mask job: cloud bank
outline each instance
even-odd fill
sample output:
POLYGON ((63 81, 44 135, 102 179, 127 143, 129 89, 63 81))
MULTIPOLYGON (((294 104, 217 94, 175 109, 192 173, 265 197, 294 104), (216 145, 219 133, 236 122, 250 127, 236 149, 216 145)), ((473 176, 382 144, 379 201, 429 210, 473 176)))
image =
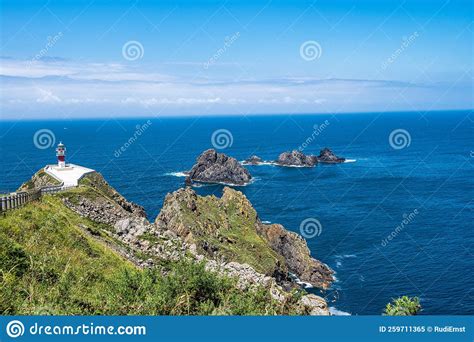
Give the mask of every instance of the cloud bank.
POLYGON ((319 79, 304 77, 288 77, 273 79, 239 79, 212 81, 206 78, 177 76, 139 70, 129 64, 113 63, 87 63, 51 58, 31 61, 2 58, 0 71, 3 120, 20 116, 31 118, 58 117, 154 116, 167 115, 184 115, 276 113, 280 114, 303 113, 329 113, 371 111, 413 110, 417 111, 472 108, 472 76, 465 75, 454 83, 417 84, 388 80, 333 79, 319 79))

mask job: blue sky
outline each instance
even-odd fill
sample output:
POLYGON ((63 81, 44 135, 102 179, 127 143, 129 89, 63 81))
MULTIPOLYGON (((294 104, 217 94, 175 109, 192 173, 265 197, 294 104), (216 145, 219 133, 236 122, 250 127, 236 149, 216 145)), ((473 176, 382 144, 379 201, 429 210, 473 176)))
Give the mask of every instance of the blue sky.
POLYGON ((473 40, 473 3, 467 0, 367 1, 288 1, 20 1, 1 1, 1 65, 2 117, 81 117, 179 115, 281 113, 326 113, 399 110, 418 111, 473 108, 472 44, 473 40))

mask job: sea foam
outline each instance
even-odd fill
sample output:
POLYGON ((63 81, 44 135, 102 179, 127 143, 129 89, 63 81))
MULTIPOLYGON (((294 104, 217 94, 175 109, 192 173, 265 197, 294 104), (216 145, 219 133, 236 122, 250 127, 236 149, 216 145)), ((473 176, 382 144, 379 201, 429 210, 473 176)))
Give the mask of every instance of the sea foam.
POLYGON ((351 314, 347 312, 340 310, 339 310, 334 307, 329 307, 329 313, 330 311, 331 315, 338 316, 351 316, 351 314))

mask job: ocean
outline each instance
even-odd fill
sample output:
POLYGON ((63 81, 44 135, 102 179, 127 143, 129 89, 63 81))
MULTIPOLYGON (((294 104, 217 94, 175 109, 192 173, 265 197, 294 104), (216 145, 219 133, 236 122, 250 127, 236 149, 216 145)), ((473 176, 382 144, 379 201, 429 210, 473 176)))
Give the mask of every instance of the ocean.
MULTIPOLYGON (((166 194, 184 186, 183 171, 189 170, 200 153, 214 145, 222 152, 241 160, 255 154, 266 160, 276 159, 281 152, 301 148, 305 154, 319 154, 320 148, 329 147, 338 155, 356 161, 334 165, 319 165, 313 168, 285 168, 269 165, 247 166, 254 180, 250 185, 237 188, 249 198, 263 221, 282 224, 289 230, 305 235, 313 256, 329 265, 336 273, 336 280, 330 290, 321 293, 315 289, 307 290, 325 296, 335 312, 357 315, 380 314, 391 299, 402 295, 419 296, 423 310, 420 314, 445 315, 474 314, 474 272, 473 185, 473 115, 471 111, 444 112, 364 113, 329 115, 281 115, 163 118, 8 121, 0 121, 1 163, 0 192, 13 191, 44 165, 55 163, 54 143, 64 142, 67 149, 67 161, 94 169, 102 173, 108 182, 127 198, 145 207, 150 220, 155 220, 166 194)), ((200 195, 221 194, 222 185, 206 185, 194 188, 200 195)))

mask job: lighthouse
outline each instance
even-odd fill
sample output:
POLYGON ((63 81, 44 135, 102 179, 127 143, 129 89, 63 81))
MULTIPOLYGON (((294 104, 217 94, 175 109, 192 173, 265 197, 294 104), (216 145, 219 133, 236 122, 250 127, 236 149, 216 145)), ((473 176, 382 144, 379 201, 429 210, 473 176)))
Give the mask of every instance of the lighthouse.
POLYGON ((61 142, 60 142, 57 147, 56 150, 56 154, 59 168, 65 168, 66 166, 65 159, 65 155, 66 149, 63 143, 61 142))
POLYGON ((66 151, 66 147, 61 141, 56 148, 57 164, 47 165, 44 167, 44 171, 49 175, 61 183, 61 189, 78 186, 79 182, 84 175, 95 172, 94 170, 78 165, 70 163, 66 164, 65 157, 66 151))

